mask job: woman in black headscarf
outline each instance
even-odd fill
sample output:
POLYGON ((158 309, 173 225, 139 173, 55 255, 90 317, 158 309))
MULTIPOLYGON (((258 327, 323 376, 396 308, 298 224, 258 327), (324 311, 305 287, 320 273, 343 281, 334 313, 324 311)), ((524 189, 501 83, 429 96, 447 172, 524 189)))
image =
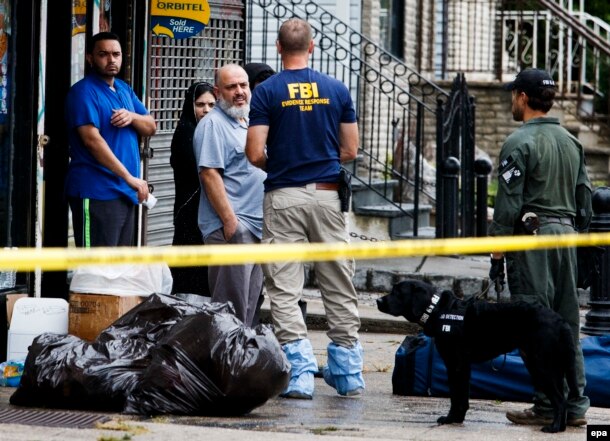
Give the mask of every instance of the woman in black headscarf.
POLYGON ((268 65, 264 63, 249 63, 244 66, 244 70, 248 73, 249 85, 251 91, 253 91, 256 86, 261 83, 267 79, 271 76, 275 74, 275 71, 268 65))
MULTIPOLYGON (((174 172, 175 192, 174 217, 174 230, 173 245, 204 245, 198 225, 198 211, 200 191, 200 185, 196 162, 193 149, 193 135, 198 122, 202 118, 214 107, 216 101, 213 86, 205 82, 198 82, 189 87, 186 94, 180 119, 172 138, 170 162, 174 172)), ((180 267, 171 269, 173 280, 173 293, 189 293, 210 296, 208 284, 207 267, 180 267)))

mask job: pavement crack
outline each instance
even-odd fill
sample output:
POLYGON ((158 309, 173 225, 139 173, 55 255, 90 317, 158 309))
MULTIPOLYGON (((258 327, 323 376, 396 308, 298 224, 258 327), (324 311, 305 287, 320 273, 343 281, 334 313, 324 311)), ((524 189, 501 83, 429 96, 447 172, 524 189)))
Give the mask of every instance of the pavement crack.
POLYGON ((427 259, 427 256, 423 256, 422 260, 421 261, 417 267, 415 269, 415 273, 419 273, 421 270, 427 259))

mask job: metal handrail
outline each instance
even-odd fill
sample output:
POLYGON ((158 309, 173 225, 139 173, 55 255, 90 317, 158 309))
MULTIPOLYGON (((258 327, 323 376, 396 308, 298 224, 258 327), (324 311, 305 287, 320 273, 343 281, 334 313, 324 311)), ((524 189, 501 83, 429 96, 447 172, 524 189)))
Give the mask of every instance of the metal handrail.
POLYGON ((501 36, 500 74, 504 74, 517 71, 525 67, 541 67, 546 69, 556 78, 560 90, 558 101, 564 111, 589 128, 603 139, 610 139, 610 121, 608 115, 610 107, 610 96, 605 96, 601 89, 607 84, 610 89, 610 82, 605 73, 610 69, 610 25, 605 24, 600 20, 586 13, 569 11, 554 0, 533 0, 518 2, 521 7, 514 10, 499 9, 496 14, 503 32, 501 36))
POLYGON ((572 13, 556 2, 552 0, 538 0, 541 5, 547 8, 566 25, 573 31, 586 40, 588 44, 599 50, 609 57, 610 57, 610 42, 607 41, 601 38, 600 35, 584 24, 576 16, 576 14, 572 13))
MULTIPOLYGON (((399 76, 409 78, 408 84, 413 88, 418 88, 422 90, 426 88, 431 89, 420 95, 429 95, 435 92, 441 95, 448 96, 447 92, 415 70, 410 67, 401 60, 361 33, 357 31, 323 7, 312 1, 292 0, 251 0, 248 2, 268 11, 273 8, 272 14, 278 18, 287 18, 291 16, 298 16, 307 19, 314 32, 314 39, 328 39, 329 44, 336 45, 338 50, 348 50, 354 46, 360 46, 363 51, 371 55, 377 53, 381 54, 378 58, 382 59, 382 65, 393 65, 397 66, 396 72, 402 71, 399 76), (325 27, 334 26, 334 35, 342 37, 339 39, 330 39, 324 34, 325 27), (309 21, 313 18, 319 21, 309 21), (346 33, 350 38, 345 38, 346 33), (290 14, 285 13, 290 10, 290 14)), ((252 61, 252 45, 248 44, 246 48, 246 62, 252 61)), ((403 92, 416 99, 418 97, 403 88, 403 92)), ((333 46, 327 47, 323 44, 317 46, 324 50, 329 50, 333 46)), ((382 73, 379 67, 367 65, 370 69, 379 69, 377 73, 382 73)), ((389 81, 394 81, 390 78, 385 78, 389 81)))
MULTIPOLYGON (((248 26, 246 46, 246 62, 265 62, 278 71, 281 67, 279 58, 274 50, 267 50, 274 44, 279 23, 293 15, 307 20, 313 29, 316 48, 311 59, 311 67, 336 77, 346 83, 351 92, 357 107, 360 129, 362 160, 354 168, 358 180, 409 216, 411 212, 403 209, 402 205, 408 203, 402 196, 406 187, 419 188, 420 171, 407 164, 392 165, 392 157, 398 148, 407 149, 415 145, 415 140, 420 140, 414 149, 416 155, 422 155, 424 139, 414 133, 417 119, 434 121, 438 100, 447 100, 447 92, 396 57, 315 2, 298 0, 248 0, 248 26), (381 192, 372 185, 380 180, 385 183, 381 192), (401 195, 397 198, 393 197, 394 189, 401 195)), ((433 201, 435 195, 420 188, 420 192, 433 201)), ((403 159, 413 154, 410 149, 407 153, 400 151, 403 159)), ((429 139, 434 139, 434 133, 430 133, 429 139)))

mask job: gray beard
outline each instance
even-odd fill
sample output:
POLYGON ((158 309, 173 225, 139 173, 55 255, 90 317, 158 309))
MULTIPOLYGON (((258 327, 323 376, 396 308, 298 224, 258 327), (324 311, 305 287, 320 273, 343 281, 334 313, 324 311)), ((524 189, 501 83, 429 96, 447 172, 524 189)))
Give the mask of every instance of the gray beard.
POLYGON ((249 115, 250 108, 249 103, 241 107, 237 107, 232 105, 224 99, 220 98, 218 102, 219 107, 228 115, 233 118, 237 120, 243 119, 247 119, 249 115))

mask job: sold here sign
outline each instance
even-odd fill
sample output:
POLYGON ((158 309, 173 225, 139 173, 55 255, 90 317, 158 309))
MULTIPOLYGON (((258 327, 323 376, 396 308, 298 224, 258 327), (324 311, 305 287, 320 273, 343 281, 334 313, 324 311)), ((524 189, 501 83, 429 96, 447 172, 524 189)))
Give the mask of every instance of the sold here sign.
POLYGON ((196 35, 203 30, 209 22, 210 16, 210 9, 207 0, 152 0, 151 5, 151 28, 154 35, 159 36, 167 36, 174 39, 179 39, 188 38, 196 35))

